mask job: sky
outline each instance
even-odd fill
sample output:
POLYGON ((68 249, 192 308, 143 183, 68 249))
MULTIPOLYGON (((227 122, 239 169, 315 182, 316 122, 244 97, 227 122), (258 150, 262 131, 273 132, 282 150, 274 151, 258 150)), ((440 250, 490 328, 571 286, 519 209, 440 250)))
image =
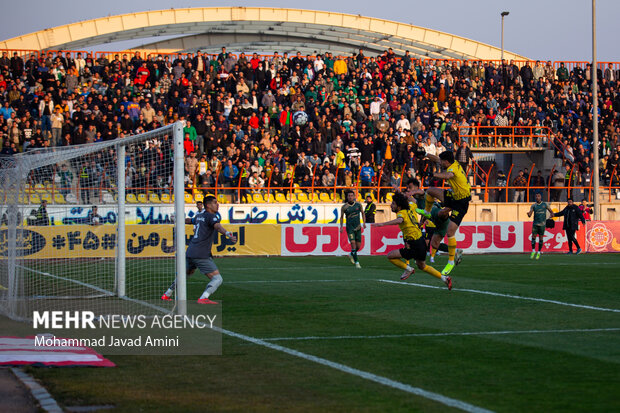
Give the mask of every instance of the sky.
MULTIPOLYGON (((533 59, 550 60, 573 60, 592 61, 592 0, 423 0, 387 0, 377 1, 341 0, 318 0, 294 4, 290 1, 277 0, 263 1, 238 0, 234 3, 185 0, 151 0, 147 2, 120 0, 95 1, 91 0, 56 0, 52 1, 34 0, 11 1, 0 16, 0 39, 5 40, 19 35, 74 22, 113 15, 150 10, 193 7, 227 7, 231 6, 301 8, 355 14, 407 23, 445 32, 500 47, 501 43, 501 11, 509 11, 509 15, 505 17, 504 49, 533 59)), ((620 49, 616 43, 620 37, 620 26, 616 21, 620 16, 620 0, 597 0, 597 61, 620 61, 620 49)), ((142 39, 136 45, 146 42, 142 39)))

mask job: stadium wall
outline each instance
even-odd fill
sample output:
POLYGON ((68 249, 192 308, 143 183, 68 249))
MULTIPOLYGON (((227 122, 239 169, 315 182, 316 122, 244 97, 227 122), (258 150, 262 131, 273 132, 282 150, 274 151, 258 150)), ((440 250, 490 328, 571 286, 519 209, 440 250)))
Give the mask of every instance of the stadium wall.
MULTIPOLYGON (((350 250, 346 232, 340 230, 337 224, 289 224, 285 225, 269 224, 227 224, 226 228, 236 234, 238 239, 235 244, 218 233, 214 242, 212 251, 215 256, 295 256, 318 255, 335 256, 348 254, 350 250)), ((92 225, 77 224, 40 227, 30 226, 18 235, 18 256, 28 259, 81 258, 98 258, 113 257, 116 244, 116 228, 111 225, 92 225)), ((514 222, 463 223, 457 233, 457 246, 469 254, 496 253, 522 253, 531 251, 531 222, 514 222)), ((156 224, 152 225, 127 225, 126 249, 128 258, 174 257, 173 224, 156 224)), ((620 221, 590 221, 577 232, 577 237, 586 252, 620 252, 620 221)), ((402 246, 402 235, 397 226, 385 227, 367 226, 363 233, 360 255, 383 255, 392 250, 402 246)), ((544 240, 545 252, 560 253, 568 250, 567 240, 560 221, 553 229, 547 230, 544 240)), ((8 256, 8 229, 0 229, 0 258, 8 256)), ((187 225, 186 230, 186 245, 193 235, 193 226, 187 225)))

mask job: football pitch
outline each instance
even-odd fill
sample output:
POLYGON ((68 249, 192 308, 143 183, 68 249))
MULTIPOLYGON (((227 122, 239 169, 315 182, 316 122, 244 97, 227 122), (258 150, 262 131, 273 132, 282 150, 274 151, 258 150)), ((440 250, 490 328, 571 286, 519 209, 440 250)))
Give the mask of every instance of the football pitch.
MULTIPOLYGON (((110 356, 117 368, 28 369, 63 406, 114 405, 117 411, 259 411, 396 412, 429 411, 514 412, 529 411, 562 412, 570 411, 597 412, 620 411, 620 255, 595 254, 574 256, 544 255, 538 262, 525 255, 466 255, 462 264, 453 271, 453 289, 449 292, 442 282, 419 270, 405 282, 398 280, 402 271, 391 265, 385 257, 359 257, 363 269, 355 269, 346 257, 299 257, 225 258, 215 259, 225 282, 212 298, 221 302, 223 317, 223 356, 110 356)), ((205 287, 207 278, 197 274, 188 280, 188 298, 196 299, 205 287)), ((447 259, 443 255, 434 266, 441 271, 447 259)))

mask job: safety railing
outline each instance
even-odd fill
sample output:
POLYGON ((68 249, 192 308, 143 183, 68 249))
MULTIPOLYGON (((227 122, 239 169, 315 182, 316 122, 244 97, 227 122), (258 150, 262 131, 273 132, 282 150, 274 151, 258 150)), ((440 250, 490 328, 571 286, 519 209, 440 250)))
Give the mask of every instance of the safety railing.
POLYGON ((466 138, 472 148, 494 148, 498 149, 515 148, 522 148, 534 150, 538 149, 547 148, 551 145, 552 137, 550 128, 542 126, 468 126, 458 126, 459 139, 466 138))
MULTIPOLYGON (((357 199, 363 199, 370 194, 373 199, 389 203, 395 190, 403 190, 407 183, 408 169, 405 165, 397 177, 397 185, 392 184, 392 171, 381 167, 370 184, 363 185, 359 179, 348 186, 344 185, 335 178, 332 185, 325 187, 316 175, 316 166, 312 171, 311 185, 305 186, 295 183, 294 168, 287 186, 273 185, 270 174, 261 187, 248 185, 246 170, 242 169, 234 179, 234 183, 222 184, 219 172, 215 174, 214 186, 191 185, 183 189, 186 203, 192 203, 208 195, 215 195, 221 203, 291 202, 298 203, 339 202, 344 201, 344 191, 350 189, 354 191, 357 199)), ((576 200, 586 199, 588 203, 593 201, 594 193, 592 180, 580 175, 575 165, 558 176, 554 165, 548 177, 543 177, 542 183, 533 179, 535 165, 531 165, 522 185, 515 184, 514 164, 510 168, 507 175, 499 176, 495 164, 486 169, 474 161, 466 168, 472 182, 472 195, 475 202, 533 202, 535 193, 540 192, 546 201, 564 201, 569 196, 576 200)), ((117 188, 106 179, 93 180, 76 178, 64 186, 56 180, 41 182, 31 180, 20 198, 20 203, 34 205, 44 200, 51 204, 110 204, 116 202, 117 188)), ((171 203, 175 197, 171 187, 156 187, 146 179, 145 186, 126 188, 127 203, 171 203)), ((611 202, 620 192, 620 172, 615 167, 608 178, 602 179, 599 189, 599 200, 611 202)), ((448 188, 445 180, 440 187, 448 188)), ((426 189, 422 181, 421 188, 426 189)))

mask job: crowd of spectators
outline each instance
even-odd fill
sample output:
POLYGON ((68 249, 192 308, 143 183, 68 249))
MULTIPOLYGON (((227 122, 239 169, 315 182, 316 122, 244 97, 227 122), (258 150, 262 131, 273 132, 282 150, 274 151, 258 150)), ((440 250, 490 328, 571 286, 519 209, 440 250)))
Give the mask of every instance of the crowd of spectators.
MULTIPOLYGON (((591 67, 554 67, 551 62, 501 62, 418 59, 408 54, 398 56, 390 49, 378 56, 365 56, 364 51, 345 57, 327 52, 313 56, 274 54, 268 57, 244 54, 232 55, 224 47, 219 55, 193 54, 163 55, 119 54, 94 58, 91 53, 49 52, 25 57, 3 51, 0 60, 0 154, 9 155, 43 147, 88 144, 151 130, 178 120, 185 120, 186 187, 200 187, 211 193, 214 186, 251 188, 247 192, 264 192, 267 186, 287 188, 293 186, 323 188, 354 185, 373 186, 392 187, 415 175, 426 185, 438 184, 431 179, 436 166, 424 159, 424 153, 438 154, 445 150, 456 151, 456 158, 466 169, 473 157, 469 145, 489 146, 495 141, 491 134, 510 126, 550 129, 550 142, 545 135, 520 140, 519 145, 549 146, 572 172, 577 185, 592 180, 592 122, 591 67), (301 110, 307 114, 307 123, 298 125, 294 115, 301 110)), ((618 71, 612 65, 599 71, 600 157, 601 183, 617 182, 620 146, 618 71)), ((171 144, 157 141, 144 153, 131 153, 127 185, 157 187, 169 181, 171 144)), ((91 165, 70 165, 76 178, 88 167, 91 181, 101 166, 94 159, 91 165)), ((515 191, 514 200, 524 201, 523 190, 515 191)), ((500 136, 498 145, 510 144, 500 136)), ((544 180, 553 186, 556 178, 544 180)))

